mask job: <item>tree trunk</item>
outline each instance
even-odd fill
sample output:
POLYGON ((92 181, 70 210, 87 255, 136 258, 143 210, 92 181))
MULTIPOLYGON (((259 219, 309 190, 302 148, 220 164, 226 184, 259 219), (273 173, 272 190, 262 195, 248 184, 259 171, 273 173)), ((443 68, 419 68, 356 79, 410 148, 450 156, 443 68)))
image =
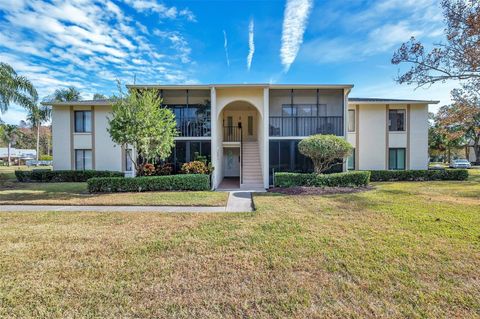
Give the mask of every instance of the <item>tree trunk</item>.
POLYGON ((473 150, 474 148, 475 157, 475 161, 477 165, 480 163, 480 136, 476 136, 478 137, 474 140, 473 150))
POLYGON ((38 162, 39 160, 39 156, 40 140, 40 125, 37 125, 37 134, 36 139, 37 137, 36 144, 36 166, 40 165, 39 164, 38 162))
POLYGON ((10 166, 11 164, 11 142, 8 142, 8 148, 7 152, 8 160, 7 165, 10 166))
POLYGON ((451 149, 452 148, 448 147, 448 156, 447 154, 448 158, 448 163, 451 163, 451 149))

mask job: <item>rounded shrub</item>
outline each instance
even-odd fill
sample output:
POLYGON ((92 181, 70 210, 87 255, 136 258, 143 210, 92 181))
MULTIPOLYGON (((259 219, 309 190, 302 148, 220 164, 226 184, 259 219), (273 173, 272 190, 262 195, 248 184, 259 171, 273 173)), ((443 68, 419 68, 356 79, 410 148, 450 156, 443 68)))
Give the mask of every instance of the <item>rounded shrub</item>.
POLYGON ((298 149, 300 153, 312 159, 314 166, 315 173, 320 174, 326 171, 334 165, 337 164, 338 159, 342 159, 350 155, 352 147, 344 138, 333 135, 325 135, 319 134, 310 136, 300 141, 298 145, 298 149))

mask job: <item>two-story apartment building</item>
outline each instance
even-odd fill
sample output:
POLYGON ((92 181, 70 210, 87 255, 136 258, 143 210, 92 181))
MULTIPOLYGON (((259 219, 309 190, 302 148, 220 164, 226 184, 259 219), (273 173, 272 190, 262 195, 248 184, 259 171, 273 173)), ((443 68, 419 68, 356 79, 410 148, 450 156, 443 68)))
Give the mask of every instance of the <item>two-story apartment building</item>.
MULTIPOLYGON (((179 134, 169 162, 179 169, 183 163, 193 160, 198 155, 209 157, 215 169, 212 180, 214 189, 220 187, 223 181, 228 180, 230 187, 235 182, 238 187, 259 188, 269 188, 273 171, 312 171, 312 162, 298 152, 297 145, 302 138, 315 134, 333 134, 346 138, 354 148, 353 155, 336 169, 343 170, 426 169, 428 164, 428 104, 439 102, 431 101, 357 98, 348 98, 353 85, 287 85, 265 84, 213 84, 209 85, 129 85, 130 89, 145 88, 158 90, 163 99, 163 103, 175 113, 179 134)), ((133 169, 127 154, 136 150, 125 149, 113 143, 107 131, 108 117, 112 107, 110 100, 94 101, 60 102, 52 103, 53 109, 52 121, 54 169, 88 169, 125 171, 129 175, 133 169)))

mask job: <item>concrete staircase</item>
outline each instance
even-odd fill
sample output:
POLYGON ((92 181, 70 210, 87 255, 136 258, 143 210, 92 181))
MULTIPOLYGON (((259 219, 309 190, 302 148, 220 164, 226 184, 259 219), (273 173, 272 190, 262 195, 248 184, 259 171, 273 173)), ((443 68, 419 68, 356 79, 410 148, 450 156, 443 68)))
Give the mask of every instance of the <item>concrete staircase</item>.
POLYGON ((259 146, 257 141, 244 141, 243 144, 243 183, 241 183, 241 189, 264 189, 262 174, 260 156, 259 150, 259 146))

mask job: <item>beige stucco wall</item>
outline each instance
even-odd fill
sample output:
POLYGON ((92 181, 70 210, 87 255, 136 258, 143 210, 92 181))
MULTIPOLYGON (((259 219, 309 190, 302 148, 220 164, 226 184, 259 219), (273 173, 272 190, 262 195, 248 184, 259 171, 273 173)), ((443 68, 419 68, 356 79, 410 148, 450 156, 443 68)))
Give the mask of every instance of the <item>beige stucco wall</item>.
POLYGON ((385 169, 386 139, 386 107, 378 105, 360 105, 359 110, 357 128, 359 132, 359 145, 358 154, 359 170, 380 170, 385 169))
POLYGON ((53 161, 53 169, 58 170, 64 169, 67 170, 74 169, 73 163, 74 149, 92 149, 94 170, 107 170, 122 171, 122 154, 121 147, 114 144, 107 131, 107 114, 111 111, 111 107, 103 106, 96 106, 93 110, 91 106, 54 106, 52 110, 53 161), (93 112, 93 122, 92 133, 75 133, 73 127, 73 112, 76 110, 92 110, 93 112))
POLYGON ((407 133, 406 131, 404 132, 389 132, 389 148, 406 148, 407 146, 407 133))
POLYGON ((224 107, 229 104, 236 101, 244 101, 249 103, 257 108, 261 116, 263 113, 263 88, 251 87, 252 88, 247 87, 243 88, 216 88, 217 117, 224 107))
POLYGON ((100 170, 122 171, 122 162, 123 160, 121 147, 113 142, 107 130, 108 124, 108 116, 112 109, 110 106, 97 106, 94 110, 95 151, 95 169, 100 170))
POLYGON ((428 105, 410 105, 410 169, 428 169, 428 105))
POLYGON ((212 126, 216 122, 217 136, 212 138, 212 161, 215 168, 213 181, 215 189, 223 178, 223 144, 222 146, 224 108, 237 102, 241 101, 246 102, 255 107, 257 112, 256 121, 256 132, 258 139, 259 149, 262 171, 265 187, 268 187, 268 166, 265 168, 265 160, 269 157, 264 154, 268 151, 268 137, 264 133, 265 129, 263 124, 264 122, 264 114, 268 114, 268 109, 265 110, 265 104, 268 108, 268 94, 265 95, 264 88, 260 87, 242 87, 238 88, 220 87, 216 87, 212 89, 212 126))
POLYGON ((73 133, 73 149, 92 149, 92 134, 90 133, 73 133))
POLYGON ((70 106, 56 106, 52 108, 52 140, 53 162, 53 170, 67 170, 71 169, 71 131, 70 106))
MULTIPOLYGON (((361 104, 358 109, 359 113, 356 117, 359 123, 356 123, 356 132, 347 133, 347 140, 353 147, 357 148, 358 155, 356 159, 359 169, 363 170, 376 169, 388 169, 387 154, 387 148, 405 148, 407 153, 406 155, 407 159, 406 163, 407 169, 427 169, 428 165, 428 104, 417 104, 407 105, 402 104, 388 105, 388 109, 402 109, 406 110, 406 131, 400 132, 389 132, 387 124, 387 104, 370 104, 372 105, 361 104)), ((356 109, 355 104, 349 104, 349 109, 356 109)))

